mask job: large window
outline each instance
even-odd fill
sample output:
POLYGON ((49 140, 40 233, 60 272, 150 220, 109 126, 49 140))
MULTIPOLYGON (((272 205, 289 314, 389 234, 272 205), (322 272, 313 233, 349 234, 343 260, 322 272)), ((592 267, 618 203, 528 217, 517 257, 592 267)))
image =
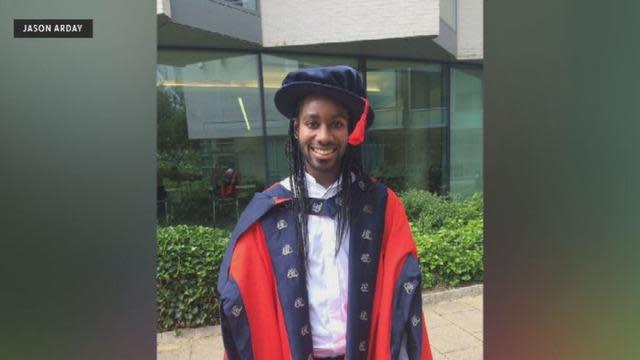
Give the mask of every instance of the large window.
POLYGON ((483 191, 483 148, 482 144, 483 130, 482 83, 481 70, 477 68, 452 68, 451 73, 451 152, 450 156, 451 168, 451 192, 466 196, 483 191))
POLYGON ((289 120, 279 113, 275 107, 274 98, 276 90, 281 86, 282 81, 289 72, 304 68, 323 66, 346 65, 357 68, 357 60, 352 58, 334 57, 306 56, 284 55, 263 55, 263 62, 265 102, 266 115, 269 174, 269 181, 273 182, 278 181, 288 176, 288 164, 285 152, 285 145, 288 136, 289 120))
POLYGON ((442 66, 435 64, 430 64, 384 61, 367 61, 367 92, 375 112, 375 121, 365 145, 365 165, 374 177, 378 178, 395 190, 400 191, 410 188, 428 189, 433 192, 442 192, 446 189, 443 169, 446 165, 444 144, 447 114, 443 105, 443 87, 442 66))
MULTIPOLYGON (((303 68, 343 64, 358 68, 358 59, 346 57, 281 54, 261 54, 263 69, 259 69, 260 55, 244 52, 159 50, 157 70, 158 114, 158 208, 160 223, 188 223, 211 224, 232 226, 236 220, 236 208, 240 213, 253 194, 288 176, 288 163, 285 153, 289 121, 275 109, 274 96, 287 73, 303 68), (229 168, 234 175, 237 191, 226 195, 222 187, 229 178, 229 168), (265 118, 262 117, 259 70, 263 74, 265 118)), ((482 89, 481 68, 453 65, 447 77, 443 75, 443 65, 433 63, 389 61, 367 59, 365 72, 367 93, 375 112, 375 123, 368 133, 363 152, 365 169, 397 192, 413 188, 439 193, 453 192, 466 196, 482 190, 482 89)))
POLYGON ((164 219, 174 223, 211 223, 213 219, 213 200, 218 200, 217 205, 229 203, 232 211, 218 211, 217 215, 235 213, 234 207, 244 202, 255 192, 263 189, 265 172, 258 78, 257 55, 215 52, 160 51, 157 69, 158 101, 158 159, 159 183, 163 185, 166 193, 166 212, 164 219), (237 191, 227 194, 221 191, 222 181, 229 181, 229 168, 235 175, 234 180, 237 191))

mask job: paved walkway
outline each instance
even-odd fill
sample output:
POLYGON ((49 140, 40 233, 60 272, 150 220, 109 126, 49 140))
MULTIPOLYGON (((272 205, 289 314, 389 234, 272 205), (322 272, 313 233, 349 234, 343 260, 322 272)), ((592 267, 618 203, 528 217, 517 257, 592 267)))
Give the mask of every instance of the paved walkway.
MULTIPOLYGON (((483 356, 483 325, 482 310, 483 306, 482 285, 475 285, 465 288, 432 293, 424 293, 423 299, 426 322, 430 339, 434 360, 481 360, 483 356)), ((158 360, 214 360, 222 359, 223 355, 221 334, 219 325, 200 328, 183 330, 177 337, 174 332, 158 333, 158 360)))

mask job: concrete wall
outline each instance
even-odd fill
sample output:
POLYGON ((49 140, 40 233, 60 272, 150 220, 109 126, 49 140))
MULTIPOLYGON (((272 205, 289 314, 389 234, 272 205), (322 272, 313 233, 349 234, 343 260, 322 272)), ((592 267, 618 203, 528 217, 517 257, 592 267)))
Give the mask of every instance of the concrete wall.
POLYGON ((170 4, 170 0, 157 0, 157 13, 158 15, 163 14, 170 17, 171 15, 170 4))
POLYGON ((457 34, 455 30, 447 23, 441 18, 440 21, 440 33, 438 37, 433 40, 437 44, 449 53, 455 56, 457 53, 457 34))
POLYGON ((384 0, 298 0, 294 1, 276 0, 260 0, 262 23, 263 46, 267 47, 329 43, 428 36, 437 36, 439 32, 439 0, 407 0, 400 2, 384 0))
POLYGON ((230 38, 255 43, 260 43, 261 37, 260 17, 258 15, 220 3, 213 2, 208 0, 171 0, 171 22, 217 34, 223 35, 230 38))
POLYGON ((458 0, 457 9, 457 58, 460 60, 478 60, 483 59, 483 0, 458 0))

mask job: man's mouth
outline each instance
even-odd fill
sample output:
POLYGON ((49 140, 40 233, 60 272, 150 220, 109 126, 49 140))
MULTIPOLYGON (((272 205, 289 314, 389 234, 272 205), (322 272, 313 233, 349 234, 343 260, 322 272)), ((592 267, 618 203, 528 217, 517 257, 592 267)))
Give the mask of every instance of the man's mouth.
POLYGON ((317 155, 324 157, 328 156, 336 152, 337 151, 337 147, 326 147, 310 146, 311 152, 317 155))

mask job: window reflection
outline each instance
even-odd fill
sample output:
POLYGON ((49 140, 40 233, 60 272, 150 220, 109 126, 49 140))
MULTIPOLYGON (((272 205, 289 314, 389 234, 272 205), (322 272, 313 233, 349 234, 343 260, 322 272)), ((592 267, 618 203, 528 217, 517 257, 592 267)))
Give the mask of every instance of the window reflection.
MULTIPOLYGON (((214 52, 187 52, 161 51, 159 55, 157 70, 158 100, 158 167, 160 179, 168 194, 168 219, 174 223, 212 223, 214 215, 214 206, 229 205, 233 208, 246 201, 256 191, 263 190, 265 169, 263 157, 262 128, 258 82, 257 55, 214 52), (239 188, 235 191, 221 191, 226 181, 225 174, 230 169, 237 175, 233 186, 239 188)), ((236 212, 222 209, 215 212, 216 222, 235 221, 232 215, 236 212)))
POLYGON ((451 73, 451 192, 457 193, 463 196, 468 196, 474 193, 483 191, 483 149, 482 145, 483 129, 482 87, 481 70, 476 68, 452 68, 451 73))
POLYGON ((446 109, 443 105, 442 86, 442 70, 441 65, 387 61, 367 61, 367 84, 368 96, 375 111, 375 122, 369 134, 365 147, 366 166, 373 176, 378 178, 395 190, 400 191, 410 188, 426 189, 440 193, 446 190, 443 168, 444 164, 444 141, 446 122, 446 109))

